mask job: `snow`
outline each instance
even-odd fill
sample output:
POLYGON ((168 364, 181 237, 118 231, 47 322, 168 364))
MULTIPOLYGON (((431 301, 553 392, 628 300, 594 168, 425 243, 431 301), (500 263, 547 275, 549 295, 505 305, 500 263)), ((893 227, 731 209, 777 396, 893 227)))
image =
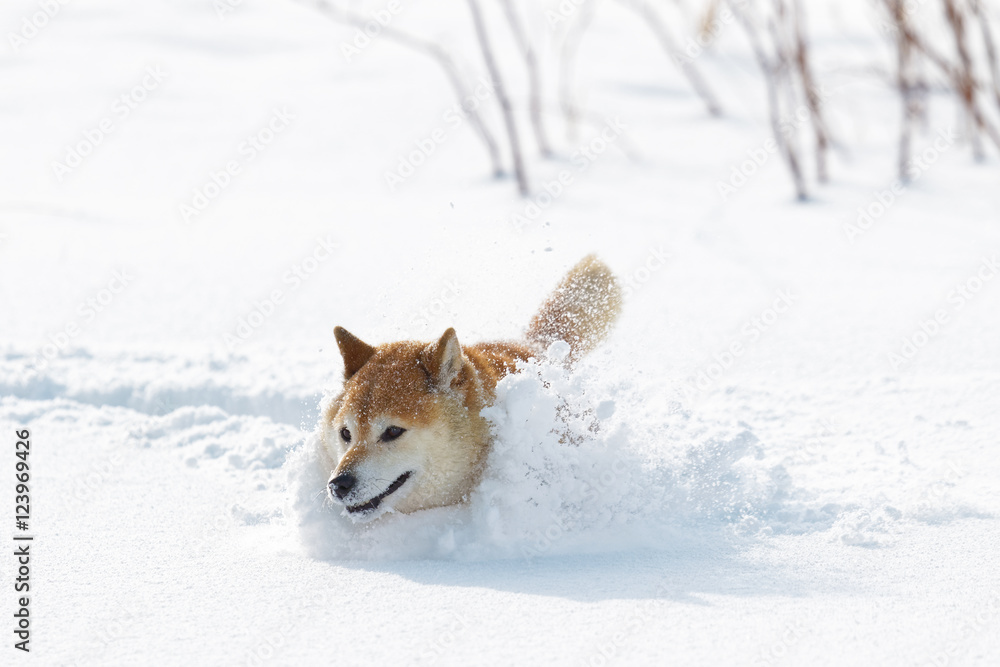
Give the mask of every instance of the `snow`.
MULTIPOLYGON (((819 76, 828 87, 832 124, 844 147, 832 160, 833 182, 799 205, 775 155, 725 200, 717 186, 768 139, 763 88, 737 26, 726 26, 718 47, 698 58, 727 115, 712 120, 638 19, 616 3, 601 4, 579 54, 579 97, 595 117, 568 138, 555 110, 547 117, 560 157, 527 161, 536 196, 565 173, 563 191, 524 225, 511 220, 529 210, 509 180, 490 179, 487 156, 467 124, 447 125, 452 92, 434 64, 379 38, 348 63, 339 46, 355 34, 298 3, 245 0, 220 19, 209 1, 66 3, 17 53, 7 45, 0 68, 3 156, 0 162, 0 431, 11 445, 0 466, 13 466, 14 429, 32 432, 32 652, 4 648, 3 664, 661 664, 842 664, 991 665, 1000 661, 999 457, 1000 283, 989 274, 1000 248, 997 158, 976 165, 961 134, 858 236, 844 230, 893 186, 898 105, 870 65, 890 66, 867 2, 810 3, 819 76), (339 323, 369 342, 435 338, 452 325, 463 342, 516 336, 568 266, 595 250, 628 283, 627 307, 610 340, 572 372, 544 359, 503 380, 487 416, 497 435, 485 479, 466 505, 355 524, 327 502, 314 429, 321 402, 339 386, 340 363, 331 328, 339 323), (383 176, 438 127, 446 134, 426 162, 391 193, 383 176), (111 132, 61 182, 51 166, 108 117, 111 132), (204 211, 185 221, 180 209, 234 160, 240 168, 204 211), (252 159, 240 148, 279 113, 292 119, 252 159), (593 160, 576 153, 615 118, 624 132, 593 160), (123 118, 114 104, 158 68, 165 74, 123 118)), ((393 24, 475 55, 463 9, 407 2, 393 24)), ((955 125, 955 105, 937 92, 921 150, 955 125)), ((552 64, 561 34, 544 30, 546 4, 524 8, 552 64)), ((5 36, 39 7, 19 0, 0 9, 5 36)), ((0 473, 4 521, 13 522, 13 478, 0 473)), ((11 569, 0 570, 4 614, 15 612, 11 569)), ((517 102, 524 82, 510 71, 517 102)), ((475 80, 479 60, 462 64, 475 80)))

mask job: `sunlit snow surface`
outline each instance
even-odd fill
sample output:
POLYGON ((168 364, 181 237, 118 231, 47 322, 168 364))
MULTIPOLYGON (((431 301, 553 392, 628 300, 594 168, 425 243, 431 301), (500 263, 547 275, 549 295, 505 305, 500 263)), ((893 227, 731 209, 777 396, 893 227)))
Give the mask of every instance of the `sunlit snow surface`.
MULTIPOLYGON (((602 3, 581 47, 576 86, 591 119, 567 133, 553 91, 546 116, 557 159, 526 158, 536 189, 572 169, 574 183, 526 226, 510 223, 525 207, 510 179, 491 179, 487 155, 469 126, 453 127, 425 165, 391 193, 383 174, 439 126, 455 98, 436 64, 379 39, 348 63, 340 46, 355 35, 303 4, 246 0, 220 20, 211 1, 67 2, 35 38, 0 59, 0 442, 22 427, 32 432, 33 650, 15 665, 222 664, 342 665, 469 664, 811 664, 996 665, 1000 660, 1000 410, 1000 278, 982 282, 971 300, 949 298, 1000 253, 998 159, 974 163, 967 141, 956 141, 863 235, 849 239, 844 227, 893 183, 900 108, 884 77, 894 66, 869 2, 808 3, 818 77, 829 87, 829 119, 839 147, 831 156, 831 183, 798 205, 776 156, 725 201, 717 188, 768 138, 764 88, 742 32, 732 24, 698 61, 726 113, 712 119, 644 25, 620 3, 602 3), (571 372, 541 360, 502 380, 488 416, 496 441, 483 482, 465 505, 356 524, 325 496, 330 463, 319 461, 315 434, 321 401, 338 391, 342 368, 331 328, 341 324, 371 344, 407 339, 432 340, 453 325, 463 343, 516 338, 565 270, 594 251, 627 282, 626 308, 609 340, 571 372), (296 116, 202 214, 186 225, 178 209, 282 107, 296 116), (52 168, 155 65, 167 73, 161 85, 61 182, 52 168), (571 156, 615 117, 626 126, 619 141, 581 171, 571 156), (910 360, 895 368, 890 358, 941 312, 947 317, 910 360), (129 283, 92 317, 86 308, 123 270, 129 283), (229 345, 244 320, 261 308, 269 313, 245 341, 229 345), (310 257, 317 263, 306 279, 290 278, 310 257)), ((461 52, 471 78, 482 74, 463 3, 406 2, 397 25, 461 52)), ((542 49, 546 86, 556 87, 560 31, 546 32, 544 12, 553 2, 522 5, 542 49)), ((934 89, 922 151, 960 115, 946 94, 934 89)), ((0 455, 0 516, 12 522, 13 456, 0 455)), ((4 36, 40 5, 20 0, 0 8, 4 36)), ((10 557, 0 557, 0 611, 14 613, 10 557)), ((517 105, 525 102, 515 53, 503 57, 517 105)), ((499 12, 490 19, 499 49, 510 49, 499 12)))

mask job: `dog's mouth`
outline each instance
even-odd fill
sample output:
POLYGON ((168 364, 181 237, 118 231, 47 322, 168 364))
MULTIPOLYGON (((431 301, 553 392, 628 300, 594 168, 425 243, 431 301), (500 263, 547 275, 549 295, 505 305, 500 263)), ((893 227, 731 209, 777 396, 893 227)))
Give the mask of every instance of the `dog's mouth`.
POLYGON ((359 513, 377 509, 381 502, 387 497, 399 489, 408 479, 412 475, 412 471, 408 471, 399 476, 386 490, 364 503, 346 508, 349 513, 359 513))

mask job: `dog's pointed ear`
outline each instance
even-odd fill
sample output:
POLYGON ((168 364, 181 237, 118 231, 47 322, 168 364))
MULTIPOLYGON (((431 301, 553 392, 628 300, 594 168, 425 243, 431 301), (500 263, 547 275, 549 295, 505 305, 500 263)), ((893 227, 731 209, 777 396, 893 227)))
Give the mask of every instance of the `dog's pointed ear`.
POLYGON ((350 379, 369 359, 375 352, 375 348, 365 343, 338 325, 334 330, 336 340, 343 358, 345 379, 350 379))
POLYGON ((457 377, 464 367, 465 359, 454 328, 449 328, 432 348, 430 355, 429 371, 436 385, 441 388, 449 387, 457 377))

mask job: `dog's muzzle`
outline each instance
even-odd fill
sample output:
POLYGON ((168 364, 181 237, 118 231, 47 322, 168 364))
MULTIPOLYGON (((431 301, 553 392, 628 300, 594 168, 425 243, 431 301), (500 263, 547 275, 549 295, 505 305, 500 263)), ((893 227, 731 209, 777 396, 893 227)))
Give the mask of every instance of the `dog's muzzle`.
MULTIPOLYGON (((398 490, 413 475, 411 470, 401 475, 386 488, 386 490, 367 501, 360 504, 346 507, 347 511, 351 513, 365 512, 377 509, 381 502, 387 497, 398 490)), ((328 486, 331 495, 342 501, 353 489, 357 482, 356 477, 350 473, 343 473, 331 479, 328 486)))

